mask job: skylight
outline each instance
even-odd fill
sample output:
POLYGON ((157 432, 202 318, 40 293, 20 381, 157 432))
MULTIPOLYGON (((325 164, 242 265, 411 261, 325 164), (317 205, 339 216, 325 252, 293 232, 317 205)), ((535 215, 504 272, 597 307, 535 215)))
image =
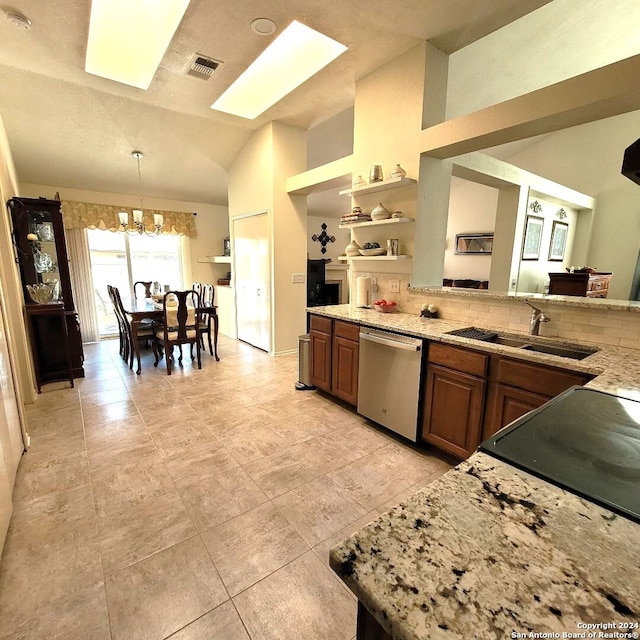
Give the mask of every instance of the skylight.
POLYGON ((211 108, 249 119, 255 118, 296 88, 343 53, 348 47, 294 20, 211 106, 211 108))
POLYGON ((85 69, 89 73, 146 90, 149 86, 159 64, 191 0, 92 0, 85 69))

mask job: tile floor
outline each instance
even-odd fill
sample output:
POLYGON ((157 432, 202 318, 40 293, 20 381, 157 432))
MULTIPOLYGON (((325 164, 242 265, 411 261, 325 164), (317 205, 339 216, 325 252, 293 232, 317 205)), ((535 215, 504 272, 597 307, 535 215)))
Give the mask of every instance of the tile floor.
POLYGON ((32 446, 20 464, 14 495, 15 509, 0 566, 0 639, 180 640, 221 639, 351 640, 355 635, 356 600, 328 567, 328 549, 394 504, 445 472, 451 464, 432 453, 414 450, 358 417, 354 411, 313 391, 295 392, 296 359, 293 355, 273 358, 244 344, 221 337, 219 363, 205 354, 202 371, 189 364, 169 377, 162 366, 155 370, 150 353, 144 355, 142 375, 136 376, 120 360, 114 340, 86 346, 86 378, 77 382, 76 388, 46 391, 27 409, 32 446))

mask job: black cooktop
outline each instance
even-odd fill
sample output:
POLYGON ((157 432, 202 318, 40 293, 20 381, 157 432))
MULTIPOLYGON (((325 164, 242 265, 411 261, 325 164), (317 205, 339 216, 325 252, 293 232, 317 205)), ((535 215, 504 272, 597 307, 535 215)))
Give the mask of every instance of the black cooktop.
POLYGON ((636 521, 640 523, 640 403, 610 394, 580 387, 573 387, 536 410, 522 417, 481 444, 480 450, 636 521))

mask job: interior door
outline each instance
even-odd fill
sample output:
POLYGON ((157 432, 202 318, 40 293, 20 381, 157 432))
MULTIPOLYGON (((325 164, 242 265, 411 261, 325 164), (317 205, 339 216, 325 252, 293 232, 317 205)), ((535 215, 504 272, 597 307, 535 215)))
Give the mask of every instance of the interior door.
POLYGON ((235 218, 233 222, 233 247, 232 255, 234 256, 238 338, 268 352, 271 346, 271 277, 268 218, 266 213, 235 218))

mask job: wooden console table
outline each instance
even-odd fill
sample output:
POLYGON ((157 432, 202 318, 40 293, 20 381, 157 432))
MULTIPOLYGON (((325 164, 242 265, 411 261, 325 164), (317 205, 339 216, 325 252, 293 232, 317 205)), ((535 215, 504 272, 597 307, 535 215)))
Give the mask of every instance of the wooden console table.
POLYGON ((554 295, 558 295, 579 296, 593 298, 606 298, 608 294, 609 283, 612 276, 612 272, 573 273, 561 272, 559 273, 549 273, 550 282, 549 289, 549 294, 554 295))

